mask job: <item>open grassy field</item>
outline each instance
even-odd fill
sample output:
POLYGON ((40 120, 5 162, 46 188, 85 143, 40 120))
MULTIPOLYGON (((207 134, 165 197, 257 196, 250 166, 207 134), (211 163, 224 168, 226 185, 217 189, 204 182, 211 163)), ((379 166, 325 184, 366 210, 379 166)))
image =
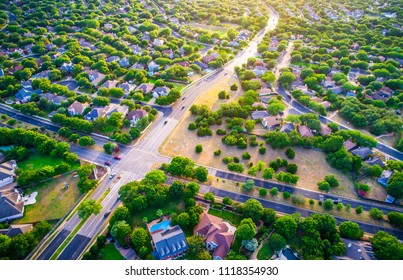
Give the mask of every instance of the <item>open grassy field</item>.
POLYGON ((105 245, 100 251, 101 260, 124 260, 124 258, 117 249, 113 243, 108 243, 110 244, 105 245))
MULTIPOLYGON (((26 160, 17 163, 18 167, 24 170, 37 170, 42 168, 45 166, 56 166, 63 162, 63 159, 59 158, 55 158, 50 156, 44 155, 37 153, 35 153, 32 155, 26 160)), ((75 165, 71 166, 71 169, 75 169, 75 168, 79 167, 79 163, 75 164, 75 165)))
POLYGON ((221 36, 226 34, 228 28, 225 27, 221 27, 212 25, 208 25, 196 23, 187 23, 187 25, 193 28, 202 29, 200 30, 206 31, 212 33, 218 32, 221 36))
POLYGON ((367 184, 371 189, 367 195, 365 196, 372 199, 374 199, 384 201, 387 195, 387 193, 386 188, 377 183, 375 179, 371 178, 367 177, 367 178, 358 181, 358 183, 360 183, 367 184))
POLYGON ((25 189, 24 191, 26 195, 36 191, 38 192, 38 196, 36 198, 37 202, 33 205, 29 205, 25 207, 24 217, 15 222, 19 224, 44 220, 57 219, 61 218, 74 204, 80 196, 80 193, 77 184, 79 178, 73 178, 71 174, 70 175, 62 176, 56 179, 25 189), (69 188, 63 191, 62 187, 64 183, 69 183, 69 188))
POLYGON ((232 225, 237 226, 239 225, 242 219, 242 217, 241 216, 228 211, 209 208, 208 213, 209 214, 219 217, 231 223, 232 225))

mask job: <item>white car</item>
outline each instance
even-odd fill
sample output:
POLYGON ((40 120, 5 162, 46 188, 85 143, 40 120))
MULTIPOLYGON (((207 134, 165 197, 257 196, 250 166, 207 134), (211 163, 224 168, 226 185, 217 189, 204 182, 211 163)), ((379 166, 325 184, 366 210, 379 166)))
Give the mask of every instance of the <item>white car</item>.
POLYGON ((109 177, 111 179, 115 177, 116 175, 116 173, 111 173, 109 177))

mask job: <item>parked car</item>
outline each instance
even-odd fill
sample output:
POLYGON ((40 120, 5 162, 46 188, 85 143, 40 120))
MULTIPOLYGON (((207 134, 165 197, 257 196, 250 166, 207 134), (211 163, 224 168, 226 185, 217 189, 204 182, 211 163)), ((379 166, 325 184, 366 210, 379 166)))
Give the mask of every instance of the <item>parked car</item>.
POLYGON ((107 161, 105 161, 105 165, 110 166, 111 166, 111 162, 107 161))
POLYGON ((114 156, 114 159, 119 160, 122 158, 118 156, 114 156))
POLYGON ((164 125, 166 125, 168 121, 164 121, 164 125))

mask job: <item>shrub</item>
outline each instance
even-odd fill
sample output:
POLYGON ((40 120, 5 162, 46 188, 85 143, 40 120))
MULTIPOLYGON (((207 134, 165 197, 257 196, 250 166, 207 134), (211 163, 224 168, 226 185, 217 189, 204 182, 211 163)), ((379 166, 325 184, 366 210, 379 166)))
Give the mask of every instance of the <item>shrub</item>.
POLYGON ((362 206, 358 206, 355 210, 356 214, 361 214, 363 211, 363 207, 362 206))
POLYGON ((215 151, 214 152, 215 157, 216 156, 220 156, 221 154, 221 150, 217 150, 215 151))
POLYGON ((384 215, 384 213, 380 210, 376 208, 371 208, 369 212, 370 216, 374 219, 376 220, 380 220, 383 219, 384 215))
POLYGON ((262 196, 266 196, 267 194, 267 189, 263 188, 262 187, 259 191, 259 195, 262 196))
POLYGON ((251 157, 251 155, 247 152, 245 152, 242 154, 242 158, 247 160, 248 159, 252 158, 251 157))
POLYGON ((285 199, 289 199, 291 195, 289 192, 285 191, 284 193, 283 191, 283 198, 285 199))
POLYGON ((339 183, 336 177, 332 174, 329 174, 325 176, 324 180, 329 183, 330 187, 338 187, 339 185, 339 183))
POLYGON ((349 204, 347 204, 345 208, 347 212, 348 211, 351 209, 351 205, 349 204))
POLYGON ((301 195, 297 194, 294 194, 291 199, 292 203, 296 205, 301 205, 305 204, 305 197, 301 195))
POLYGON ((219 135, 226 135, 227 134, 225 130, 223 129, 217 129, 216 134, 219 135))
POLYGON ((297 172, 298 168, 296 164, 290 164, 286 166, 286 171, 292 174, 295 174, 297 172))
POLYGON ((266 153, 266 149, 267 150, 265 146, 261 146, 259 149, 259 153, 263 155, 266 153))
POLYGON ((189 123, 188 128, 188 130, 195 130, 197 127, 196 123, 189 123))
POLYGON ((326 199, 323 203, 324 209, 328 210, 332 210, 334 205, 333 200, 331 199, 326 199))
POLYGON ((232 91, 236 91, 238 88, 237 84, 235 83, 233 83, 230 88, 232 91))
POLYGON ((225 164, 231 163, 233 160, 231 157, 227 156, 222 159, 225 164))
POLYGON ((342 210, 343 206, 344 206, 343 203, 339 202, 337 205, 337 210, 340 210, 338 211, 342 210))
POLYGON ((237 157, 235 156, 234 155, 233 160, 235 163, 239 163, 240 161, 241 160, 237 157))
POLYGON ((271 189, 270 192, 271 195, 274 196, 278 195, 278 189, 279 188, 275 187, 271 189))
POLYGON ((230 205, 233 203, 232 199, 231 199, 228 197, 224 197, 222 200, 223 204, 230 205))
POLYGON ((287 158, 292 159, 296 158, 295 157, 295 152, 292 148, 288 148, 285 153, 287 157, 287 158))
POLYGON ((314 204, 314 200, 312 199, 310 199, 309 202, 310 205, 313 205, 314 204))
POLYGON ((196 153, 201 153, 203 150, 203 148, 201 144, 199 144, 195 146, 195 149, 196 153))

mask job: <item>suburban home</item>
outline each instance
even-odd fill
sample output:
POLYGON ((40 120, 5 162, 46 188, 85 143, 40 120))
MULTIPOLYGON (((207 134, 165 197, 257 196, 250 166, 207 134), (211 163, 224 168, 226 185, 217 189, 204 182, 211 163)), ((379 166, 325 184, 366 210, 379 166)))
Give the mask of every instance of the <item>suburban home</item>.
POLYGON ((167 50, 162 51, 162 54, 169 57, 171 59, 175 58, 174 57, 174 54, 172 50, 169 49, 167 50))
POLYGON ((377 156, 373 156, 364 161, 366 163, 370 165, 371 166, 375 165, 376 164, 380 166, 380 167, 384 167, 385 165, 381 159, 377 156))
POLYGON ((105 23, 107 24, 104 24, 105 29, 109 30, 113 28, 113 25, 109 23, 105 23))
POLYGON ((270 130, 274 130, 280 126, 281 122, 282 121, 278 120, 275 116, 269 116, 262 119, 262 125, 266 128, 270 130))
POLYGON ((357 148, 351 151, 352 154, 359 156, 364 160, 365 159, 369 156, 373 154, 373 152, 367 147, 360 147, 358 148, 357 148))
POLYGON ((215 52, 212 53, 202 58, 202 62, 206 63, 207 64, 212 61, 213 61, 219 57, 219 54, 215 52))
POLYGON ((145 64, 140 63, 136 62, 131 68, 133 69, 144 70, 146 66, 145 65, 145 64))
POLYGON ((274 93, 267 87, 263 87, 263 88, 257 90, 257 91, 260 96, 263 95, 270 95, 274 93))
POLYGON ((131 126, 133 126, 142 118, 147 116, 148 114, 148 112, 143 109, 137 109, 132 111, 127 114, 126 119, 130 121, 131 126))
POLYGON ((144 83, 143 83, 137 87, 136 90, 136 91, 139 90, 143 92, 143 94, 147 94, 151 92, 153 89, 154 88, 154 84, 144 83))
POLYGON ((335 81, 334 81, 329 78, 328 78, 322 82, 322 85, 326 88, 333 88, 335 85, 335 81))
POLYGON ((63 63, 61 67, 61 71, 68 72, 66 73, 71 73, 74 65, 72 62, 68 62, 70 63, 63 63))
POLYGON ((122 67, 129 67, 130 65, 130 63, 128 59, 127 58, 123 58, 119 60, 119 65, 122 67))
POLYGON ((90 112, 89 112, 85 115, 85 119, 86 119, 89 121, 93 121, 101 117, 105 117, 109 109, 109 107, 107 106, 103 107, 96 107, 92 108, 90 112))
POLYGON ((261 97, 259 98, 261 102, 267 105, 271 98, 272 97, 261 97))
POLYGON ((343 91, 342 87, 340 86, 336 86, 338 87, 333 87, 329 89, 335 94, 337 94, 337 95, 342 93, 343 91))
POLYGON ((129 109, 128 106, 125 105, 111 104, 108 106, 108 110, 106 116, 108 118, 114 113, 119 113, 121 114, 123 118, 125 118, 127 114, 129 109))
POLYGON ((69 115, 73 116, 76 115, 83 114, 84 110, 89 107, 89 104, 87 103, 81 103, 77 101, 75 101, 68 107, 68 111, 69 115))
POLYGON ((281 132, 290 133, 290 132, 295 130, 295 128, 294 124, 290 123, 286 122, 288 123, 284 123, 280 129, 281 132))
POLYGON ((107 89, 115 88, 118 82, 118 80, 109 80, 105 82, 99 87, 102 88, 109 88, 107 89))
POLYGON ((190 65, 190 63, 186 61, 180 61, 182 62, 178 62, 177 64, 183 67, 189 67, 190 65))
POLYGON ((56 105, 61 105, 62 103, 63 102, 67 100, 68 99, 64 96, 58 96, 54 94, 50 93, 45 93, 47 94, 43 94, 39 97, 42 99, 42 98, 47 100, 48 101, 49 101, 56 105))
POLYGON ((312 137, 314 136, 310 128, 304 125, 299 125, 298 128, 298 132, 300 133, 301 137, 312 137))
POLYGON ((11 183, 14 181, 15 175, 14 171, 17 169, 17 165, 15 160, 11 160, 0 164, 0 187, 2 187, 11 183))
POLYGON ((140 40, 143 41, 144 40, 148 42, 152 41, 151 40, 150 36, 148 36, 150 35, 146 33, 147 34, 143 34, 145 35, 141 36, 140 40))
POLYGON ((154 39, 153 44, 155 46, 163 46, 164 45, 164 41, 161 39, 156 38, 158 39, 154 39))
POLYGON ((386 187, 389 185, 387 183, 390 177, 392 176, 393 172, 394 171, 388 170, 383 170, 382 174, 381 175, 378 179, 377 182, 383 186, 386 187))
POLYGON ((10 225, 8 229, 0 229, 0 234, 7 235, 7 236, 12 237, 28 232, 32 231, 33 227, 33 225, 31 224, 17 224, 15 225, 10 225))
POLYGON ((39 94, 43 91, 39 90, 41 89, 33 90, 31 86, 30 88, 23 88, 19 90, 15 96, 17 101, 18 101, 21 103, 25 103, 30 101, 32 94, 39 94))
POLYGON ((178 18, 174 17, 171 17, 170 19, 169 17, 169 21, 174 24, 177 25, 179 24, 179 22, 178 18))
POLYGON ((346 150, 349 151, 350 151, 357 147, 357 144, 353 142, 349 139, 345 140, 343 145, 346 150))
POLYGON ((129 95, 131 91, 135 90, 136 86, 135 84, 127 83, 128 82, 120 84, 116 87, 121 88, 124 90, 124 95, 125 97, 129 95))
POLYGON ((119 56, 111 56, 107 58, 106 61, 107 62, 111 63, 112 62, 118 61, 120 59, 119 56))
POLYGON ((14 74, 15 72, 23 69, 23 66, 19 65, 17 65, 9 69, 8 70, 8 71, 10 74, 14 74))
POLYGON ((153 96, 156 98, 160 96, 165 96, 170 92, 170 88, 169 88, 165 86, 161 87, 158 87, 153 90, 153 96))
POLYGON ((255 110, 257 111, 253 111, 251 114, 253 120, 262 119, 263 119, 270 116, 270 114, 266 111, 259 111, 255 110))
POLYGON ((177 225, 178 226, 170 227, 165 230, 152 232, 151 234, 153 246, 155 250, 152 253, 155 259, 162 260, 173 259, 185 253, 188 248, 188 246, 185 235, 181 228, 177 225))
POLYGON ((87 73, 89 77, 90 82, 94 85, 92 86, 97 86, 105 77, 105 75, 101 73, 97 70, 89 71, 87 73))
POLYGON ((197 65, 204 71, 208 69, 208 65, 206 63, 198 61, 196 61, 193 63, 197 65))
POLYGON ((356 94, 354 92, 350 91, 349 90, 346 94, 346 97, 352 97, 356 98, 356 94))
POLYGON ((254 73, 259 77, 261 76, 268 71, 266 67, 262 66, 256 66, 253 70, 254 73))
POLYGON ((198 235, 204 237, 206 244, 206 249, 211 252, 212 252, 213 260, 221 260, 225 259, 229 251, 235 236, 236 228, 227 222, 224 222, 221 218, 202 212, 199 222, 194 229, 194 235, 198 235))
POLYGON ((134 33, 138 30, 136 28, 132 26, 128 26, 128 31, 133 34, 134 33))
POLYGON ((321 130, 320 134, 323 135, 330 135, 332 134, 332 130, 326 125, 321 125, 321 130))
POLYGON ((49 78, 50 70, 47 70, 40 72, 34 75, 32 75, 32 79, 39 78, 47 78, 47 79, 49 78))
POLYGON ((15 190, 14 191, 8 190, 6 191, 0 191, 0 222, 2 222, 20 218, 23 216, 24 208, 24 203, 21 199, 21 197, 20 193, 15 190))
POLYGON ((153 61, 152 61, 148 64, 148 68, 149 72, 158 72, 159 70, 159 65, 153 61))
POLYGON ((229 47, 231 47, 235 48, 239 47, 239 43, 233 40, 234 41, 230 41, 228 44, 229 47))
POLYGON ((142 53, 142 49, 137 45, 133 45, 135 46, 131 46, 131 48, 134 54, 137 55, 141 54, 142 53))

